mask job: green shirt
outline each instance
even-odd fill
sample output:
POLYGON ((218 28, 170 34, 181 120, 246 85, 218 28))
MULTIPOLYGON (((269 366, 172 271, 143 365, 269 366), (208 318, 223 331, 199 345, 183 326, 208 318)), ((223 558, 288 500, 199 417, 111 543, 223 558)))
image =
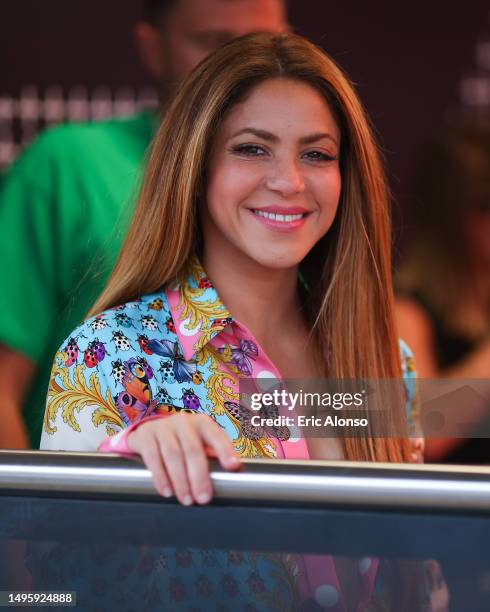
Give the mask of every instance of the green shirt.
POLYGON ((16 161, 2 179, 0 186, 0 250, 2 265, 0 280, 0 342, 36 362, 37 373, 24 404, 24 415, 32 446, 38 448, 49 378, 53 357, 59 345, 83 319, 103 288, 120 249, 140 183, 144 155, 155 128, 154 114, 146 112, 130 118, 91 123, 63 125, 43 133, 16 161))

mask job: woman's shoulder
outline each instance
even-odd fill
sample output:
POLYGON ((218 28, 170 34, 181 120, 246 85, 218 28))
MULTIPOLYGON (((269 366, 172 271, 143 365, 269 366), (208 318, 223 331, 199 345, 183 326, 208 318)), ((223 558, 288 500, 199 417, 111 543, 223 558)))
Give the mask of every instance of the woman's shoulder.
POLYGON ((86 352, 90 347, 96 351, 97 346, 110 342, 117 350, 125 350, 128 344, 134 341, 142 342, 148 332, 162 331, 167 328, 171 317, 165 293, 161 291, 143 296, 139 298, 105 310, 83 321, 65 340, 59 350, 63 352, 65 348, 71 346, 74 350, 82 344, 86 346, 86 352))
POLYGON ((66 338, 59 348, 54 359, 53 374, 65 370, 71 370, 76 366, 82 366, 84 374, 88 377, 94 372, 100 382, 106 381, 110 387, 115 374, 128 359, 144 359, 148 352, 147 344, 154 338, 165 339, 174 328, 166 297, 164 292, 156 292, 105 310, 85 320, 66 338))
POLYGON ((95 450, 102 441, 153 409, 152 398, 146 383, 155 376, 148 360, 152 352, 147 344, 158 339, 165 339, 170 333, 165 325, 170 314, 164 293, 155 293, 104 311, 87 319, 69 335, 55 355, 49 384, 41 447, 53 450, 95 450))

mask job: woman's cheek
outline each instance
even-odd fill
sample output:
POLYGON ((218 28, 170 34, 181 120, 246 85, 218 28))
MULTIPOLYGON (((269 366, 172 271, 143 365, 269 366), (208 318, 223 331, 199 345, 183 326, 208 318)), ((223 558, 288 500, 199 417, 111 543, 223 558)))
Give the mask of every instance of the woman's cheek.
POLYGON ((254 190, 257 185, 257 172, 251 169, 246 167, 246 162, 241 164, 237 163, 233 163, 222 166, 219 172, 215 175, 211 185, 211 191, 210 195, 212 199, 220 203, 228 208, 237 208, 245 200, 252 195, 254 190))
POLYGON ((316 184, 315 192, 316 194, 316 200, 320 203, 321 215, 329 227, 334 219, 338 208, 341 192, 341 178, 339 172, 334 172, 326 177, 326 179, 316 184))
POLYGON ((233 165, 229 170, 227 179, 231 189, 236 196, 236 199, 241 201, 251 196, 256 195, 256 192, 264 182, 264 171, 259 162, 249 161, 241 161, 233 165))

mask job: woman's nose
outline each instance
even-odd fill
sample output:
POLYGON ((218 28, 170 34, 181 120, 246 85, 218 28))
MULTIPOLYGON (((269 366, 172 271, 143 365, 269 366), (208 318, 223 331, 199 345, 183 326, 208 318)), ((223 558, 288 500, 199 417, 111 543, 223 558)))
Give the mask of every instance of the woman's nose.
POLYGON ((277 161, 271 169, 266 178, 266 186, 271 190, 281 194, 286 197, 302 192, 304 189, 304 177, 296 159, 277 161))

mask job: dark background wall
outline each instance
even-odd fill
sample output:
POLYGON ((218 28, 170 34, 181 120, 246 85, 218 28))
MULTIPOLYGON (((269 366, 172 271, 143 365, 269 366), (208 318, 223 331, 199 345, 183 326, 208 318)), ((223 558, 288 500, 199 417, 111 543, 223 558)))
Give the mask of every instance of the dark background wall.
MULTIPOLYGON (((290 19, 296 31, 309 37, 322 46, 344 67, 355 83, 375 126, 386 157, 391 186, 397 200, 404 208, 410 205, 410 176, 413 165, 428 135, 458 104, 461 78, 473 69, 475 48, 479 38, 489 34, 488 3, 484 0, 471 0, 463 4, 433 0, 422 2, 398 2, 383 0, 377 2, 313 0, 290 0, 290 19)), ((112 91, 125 86, 140 90, 150 83, 141 68, 132 43, 132 26, 140 15, 141 0, 3 0, 0 12, 0 96, 17 95, 25 85, 35 85, 40 91, 54 84, 59 84, 66 90, 80 84, 90 90, 106 84, 112 91)))

